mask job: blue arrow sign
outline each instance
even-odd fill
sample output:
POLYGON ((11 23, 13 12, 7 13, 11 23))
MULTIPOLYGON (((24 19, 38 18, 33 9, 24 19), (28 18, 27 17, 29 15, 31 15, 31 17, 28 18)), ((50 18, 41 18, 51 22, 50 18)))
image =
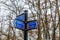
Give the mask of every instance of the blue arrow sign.
POLYGON ((28 29, 32 30, 30 29, 36 29, 38 24, 36 20, 28 21, 27 22, 27 29, 25 29, 25 14, 24 13, 20 15, 19 15, 15 18, 14 23, 15 28, 23 30, 30 30, 28 29))
POLYGON ((25 21, 25 14, 24 13, 22 14, 17 16, 15 20, 24 21, 25 21))
POLYGON ((25 27, 25 26, 24 22, 16 20, 15 19, 14 24, 15 28, 20 29, 24 29, 25 27))
POLYGON ((36 29, 38 24, 37 25, 37 21, 35 20, 28 22, 27 25, 28 29, 36 29))

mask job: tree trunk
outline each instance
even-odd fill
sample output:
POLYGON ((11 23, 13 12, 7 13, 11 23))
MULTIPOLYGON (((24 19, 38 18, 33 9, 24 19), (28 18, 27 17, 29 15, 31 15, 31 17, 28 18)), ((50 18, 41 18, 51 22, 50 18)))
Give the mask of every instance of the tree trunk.
POLYGON ((41 36, 41 31, 40 20, 41 11, 40 6, 40 0, 38 0, 38 12, 39 16, 38 14, 38 21, 39 19, 38 24, 39 22, 38 27, 38 39, 36 40, 41 40, 42 39, 41 36))

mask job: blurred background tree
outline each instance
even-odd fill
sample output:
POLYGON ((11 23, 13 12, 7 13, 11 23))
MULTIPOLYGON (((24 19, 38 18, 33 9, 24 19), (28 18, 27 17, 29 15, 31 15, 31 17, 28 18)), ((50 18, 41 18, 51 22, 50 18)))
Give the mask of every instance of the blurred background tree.
POLYGON ((28 21, 36 19, 38 22, 38 28, 34 30, 30 30, 28 34, 28 36, 29 40, 60 40, 60 11, 59 13, 60 9, 60 0, 0 0, 0 40, 23 40, 24 38, 23 31, 22 31, 18 29, 14 28, 13 22, 17 15, 19 15, 24 12, 22 11, 25 9, 29 10, 28 11, 28 21))

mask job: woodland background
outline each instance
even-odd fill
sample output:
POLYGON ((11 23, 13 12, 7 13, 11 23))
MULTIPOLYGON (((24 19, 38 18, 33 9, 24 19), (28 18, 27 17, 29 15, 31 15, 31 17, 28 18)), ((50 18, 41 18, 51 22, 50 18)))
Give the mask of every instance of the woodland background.
POLYGON ((28 21, 36 19, 38 22, 38 28, 33 30, 28 31, 28 39, 31 40, 60 40, 60 0, 0 0, 0 40, 24 40, 24 35, 23 34, 24 32, 18 29, 14 28, 13 22, 17 15, 21 15, 19 14, 23 13, 24 8, 25 9, 28 9, 29 13, 28 11, 28 21), (26 5, 28 6, 25 6, 26 5))

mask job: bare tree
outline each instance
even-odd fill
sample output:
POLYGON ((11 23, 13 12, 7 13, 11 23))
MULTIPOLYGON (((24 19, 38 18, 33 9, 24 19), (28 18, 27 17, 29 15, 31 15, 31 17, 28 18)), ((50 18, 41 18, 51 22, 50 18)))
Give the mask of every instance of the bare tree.
MULTIPOLYGON (((36 19, 38 21, 38 28, 36 30, 38 30, 38 31, 35 31, 36 34, 38 36, 38 38, 36 38, 36 40, 56 40, 56 31, 58 28, 59 27, 59 40, 60 40, 60 13, 59 13, 59 5, 58 5, 58 0, 22 0, 22 3, 21 3, 21 0, 5 0, 5 1, 1 1, 0 3, 1 3, 5 8, 4 9, 5 11, 9 11, 7 16, 8 18, 7 19, 9 21, 9 24, 8 24, 9 25, 7 31, 9 32, 6 34, 2 31, 3 28, 2 27, 4 26, 2 24, 3 24, 3 20, 6 21, 6 20, 3 19, 1 24, 2 26, 0 31, 1 35, 5 35, 7 38, 6 40, 10 40, 11 39, 11 40, 21 40, 19 37, 22 37, 22 40, 23 40, 24 37, 22 36, 23 34, 22 34, 23 32, 22 32, 21 35, 19 34, 19 36, 17 38, 16 31, 17 29, 14 28, 12 21, 14 21, 14 17, 15 17, 20 14, 20 13, 23 10, 25 4, 27 4, 29 6, 29 9, 32 12, 28 15, 29 17, 28 17, 28 21, 30 21, 30 18, 31 18, 31 20, 35 20, 36 19), (58 23, 56 23, 57 21, 56 22, 57 14, 58 14, 58 19, 59 19, 59 22, 58 23), (49 10, 50 10, 50 14, 49 14, 49 10), (52 33, 49 32, 52 31, 52 33), (21 5, 21 4, 23 4, 21 5), (48 10, 48 9, 50 9, 48 10), (31 14, 33 14, 31 15, 31 14), (55 14, 53 15, 53 14, 55 14), (13 16, 15 16, 13 17, 13 16), (39 32, 37 33, 37 32, 39 32)), ((34 37, 32 35, 33 34, 33 31, 29 31, 30 34, 29 34, 31 37, 34 37)), ((19 33, 21 32, 19 29, 19 33)), ((2 38, 0 38, 2 40, 2 38)))

